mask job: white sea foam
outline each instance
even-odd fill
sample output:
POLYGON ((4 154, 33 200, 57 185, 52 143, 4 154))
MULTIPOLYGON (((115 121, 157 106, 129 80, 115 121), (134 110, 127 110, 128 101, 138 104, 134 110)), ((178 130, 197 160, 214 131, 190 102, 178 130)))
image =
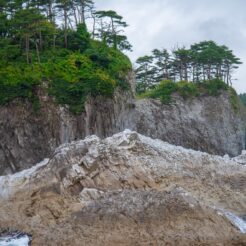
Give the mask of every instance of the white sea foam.
POLYGON ((11 175, 4 176, 0 176, 0 198, 7 198, 12 194, 13 190, 16 190, 18 186, 19 187, 27 182, 28 182, 29 178, 34 174, 41 168, 47 165, 49 161, 49 159, 44 159, 43 161, 30 168, 11 175))
POLYGON ((246 233, 246 221, 245 221, 241 218, 230 212, 227 212, 223 211, 223 212, 228 219, 243 233, 246 233))
POLYGON ((1 238, 0 236, 0 246, 28 246, 30 241, 30 238, 26 235, 21 236, 19 237, 15 235, 16 236, 6 236, 1 238))

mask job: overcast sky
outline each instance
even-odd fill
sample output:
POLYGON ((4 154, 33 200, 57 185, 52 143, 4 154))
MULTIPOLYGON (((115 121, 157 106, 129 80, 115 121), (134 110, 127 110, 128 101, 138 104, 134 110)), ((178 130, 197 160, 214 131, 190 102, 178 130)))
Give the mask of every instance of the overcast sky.
POLYGON ((129 26, 126 30, 126 34, 133 47, 133 52, 129 54, 133 62, 140 56, 150 53, 154 48, 166 48, 170 50, 174 47, 188 45, 205 40, 213 40, 220 44, 225 44, 244 62, 233 77, 239 80, 232 82, 238 92, 246 92, 246 0, 95 0, 97 9, 102 10, 113 9, 123 16, 129 26))

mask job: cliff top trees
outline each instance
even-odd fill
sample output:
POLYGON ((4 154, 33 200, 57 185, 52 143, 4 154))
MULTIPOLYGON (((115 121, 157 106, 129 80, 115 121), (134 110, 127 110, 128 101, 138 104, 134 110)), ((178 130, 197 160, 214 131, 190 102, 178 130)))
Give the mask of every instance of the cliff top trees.
MULTIPOLYGON (((228 47, 219 45, 212 41, 204 41, 191 45, 190 49, 182 48, 177 48, 170 54, 166 49, 160 50, 156 49, 152 51, 152 55, 151 57, 152 61, 149 59, 148 67, 144 74, 140 71, 146 61, 141 59, 136 62, 138 66, 136 70, 137 79, 140 84, 149 84, 149 78, 145 76, 145 74, 157 73, 153 76, 156 85, 162 80, 183 81, 199 82, 207 80, 212 80, 216 78, 224 81, 227 85, 231 84, 233 71, 241 64, 240 58, 239 60, 228 47)), ((151 83, 153 86, 153 81, 151 83)))
POLYGON ((123 21, 123 17, 117 14, 115 11, 110 10, 108 11, 99 11, 95 12, 95 16, 100 19, 100 26, 98 30, 99 31, 99 35, 103 41, 109 45, 114 47, 116 49, 120 48, 123 50, 130 50, 131 46, 127 40, 126 36, 122 35, 120 35, 124 30, 127 26, 126 22, 123 21))
POLYGON ((84 24, 86 23, 87 13, 91 11, 94 7, 94 1, 92 0, 74 0, 73 3, 73 11, 75 18, 75 23, 78 24, 84 24))
POLYGON ((93 20, 91 35, 93 39, 105 40, 106 44, 120 50, 129 50, 131 46, 123 34, 124 29, 128 25, 123 21, 123 17, 119 15, 113 10, 103 11, 94 11, 94 0, 12 0, 6 1, 0 0, 0 37, 8 39, 19 45, 23 40, 23 36, 19 35, 16 36, 17 33, 26 33, 26 38, 25 52, 26 54, 27 62, 30 62, 27 54, 32 47, 29 36, 32 36, 32 32, 36 32, 33 27, 34 25, 39 26, 39 37, 38 48, 40 51, 44 47, 63 47, 68 48, 70 36, 73 36, 80 24, 86 25, 91 22, 88 18, 93 20), (96 30, 99 30, 100 35, 95 35, 96 30), (48 38, 44 38, 45 33, 50 36, 48 38), (50 33, 52 25, 53 27, 53 34, 50 33), (37 25, 37 18, 40 19, 39 24, 37 25), (61 39, 61 35, 63 36, 63 40, 61 39), (27 35, 27 29, 29 30, 27 35))
POLYGON ((117 86, 128 88, 127 75, 131 67, 130 60, 120 50, 128 49, 130 45, 122 32, 127 25, 115 11, 101 11, 95 14, 94 1, 90 0, 14 0, 4 1, 0 0, 0 105, 8 102, 16 98, 27 98, 36 104, 38 87, 45 88, 49 95, 53 95, 57 102, 68 105, 73 112, 78 113, 83 110, 83 104, 88 96, 94 96, 98 95, 111 96, 117 86), (106 28, 102 30, 106 35, 106 43, 103 36, 95 36, 95 32, 100 29, 102 22, 106 28))
POLYGON ((239 94, 239 97, 244 105, 246 106, 246 93, 241 93, 243 94, 239 94))
POLYGON ((136 62, 138 66, 136 70, 136 78, 138 82, 137 85, 137 91, 139 92, 143 92, 152 87, 155 83, 155 79, 154 79, 156 71, 154 68, 156 68, 152 65, 153 61, 153 57, 151 56, 142 56, 144 57, 139 57, 136 62))

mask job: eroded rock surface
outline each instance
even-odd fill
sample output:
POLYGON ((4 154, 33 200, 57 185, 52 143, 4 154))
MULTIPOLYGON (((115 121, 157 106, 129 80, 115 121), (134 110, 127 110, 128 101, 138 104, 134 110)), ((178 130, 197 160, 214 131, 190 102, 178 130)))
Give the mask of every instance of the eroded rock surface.
POLYGON ((188 99, 184 99, 180 96, 176 95, 173 98, 173 102, 169 105, 163 105, 160 101, 148 99, 136 101, 136 109, 130 117, 135 124, 131 129, 153 138, 158 138, 173 144, 193 149, 207 152, 212 154, 236 156, 240 154, 243 149, 245 149, 245 132, 246 120, 244 111, 238 104, 238 109, 236 110, 232 107, 230 94, 225 92, 218 96, 201 96, 188 99))
POLYGON ((40 95, 41 108, 39 112, 35 114, 30 103, 17 101, 5 106, 0 107, 0 175, 16 172, 30 167, 45 158, 48 158, 58 146, 64 143, 68 143, 77 139, 82 139, 90 135, 95 134, 100 137, 108 137, 127 128, 138 132, 153 138, 158 138, 173 144, 207 152, 213 154, 236 156, 245 148, 245 126, 246 118, 240 110, 235 111, 231 104, 230 95, 226 92, 217 97, 207 96, 203 96, 184 100, 182 97, 175 96, 172 105, 164 105, 157 100, 145 100, 135 101, 132 92, 128 91, 117 91, 112 99, 106 99, 100 97, 88 100, 85 106, 85 112, 76 116, 70 113, 68 109, 55 104, 53 100, 45 95, 40 95))
POLYGON ((63 145, 57 149, 50 159, 45 160, 31 169, 0 178, 0 229, 10 228, 31 233, 34 245, 205 245, 244 245, 246 241, 245 236, 224 213, 228 212, 242 219, 246 212, 246 167, 243 162, 245 153, 239 158, 234 158, 215 156, 171 145, 160 140, 154 140, 128 130, 103 140, 93 135, 83 140, 63 145))
POLYGON ((4 175, 17 172, 30 167, 41 160, 50 156, 59 145, 73 141, 77 139, 82 139, 89 135, 95 134, 101 137, 106 137, 125 129, 123 117, 133 108, 133 98, 131 92, 117 91, 112 99, 108 99, 99 97, 94 99, 89 99, 85 106, 85 111, 79 115, 74 115, 66 108, 55 104, 53 99, 44 95, 40 95, 40 100, 41 106, 40 111, 34 114, 33 107, 29 102, 17 101, 13 102, 8 105, 0 107, 0 175, 4 175))

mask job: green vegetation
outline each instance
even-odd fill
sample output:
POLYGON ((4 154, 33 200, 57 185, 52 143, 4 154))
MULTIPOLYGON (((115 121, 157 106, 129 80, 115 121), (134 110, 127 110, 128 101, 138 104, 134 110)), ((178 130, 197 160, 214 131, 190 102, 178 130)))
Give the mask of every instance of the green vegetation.
MULTIPOLYGON (((203 41, 193 45, 188 50, 184 47, 175 49, 170 53, 165 49, 160 50, 156 49, 152 50, 152 55, 138 58, 136 62, 137 66, 136 70, 137 86, 137 93, 143 93, 159 84, 163 80, 169 80, 174 82, 179 81, 187 81, 195 83, 200 83, 206 81, 223 81, 228 85, 232 85, 232 72, 236 69, 241 62, 239 58, 237 58, 229 48, 223 45, 221 46, 212 41, 203 41)), ((215 88, 210 90, 217 90, 215 88)), ((213 85, 216 87, 217 84, 213 85)), ((208 86, 212 87, 212 85, 208 86)))
MULTIPOLYGON (((235 90, 230 86, 229 86, 221 80, 217 79, 213 79, 213 80, 196 83, 193 83, 185 81, 175 82, 168 80, 161 81, 158 85, 153 88, 148 90, 144 93, 138 94, 138 99, 149 98, 158 99, 164 104, 168 105, 172 103, 172 95, 175 93, 181 96, 185 99, 189 99, 194 97, 210 95, 208 96, 219 96, 223 91, 227 91, 230 96, 230 102, 232 107, 235 112, 239 111, 243 104, 240 100, 235 90)), ((242 98, 242 94, 240 97, 242 98)))
MULTIPOLYGON (((160 50, 155 48, 152 52, 152 55, 143 56, 138 58, 136 62, 137 67, 135 71, 137 82, 137 93, 139 98, 155 98, 159 99, 166 104, 170 104, 172 100, 172 94, 176 93, 186 99, 202 95, 218 96, 223 90, 229 91, 231 103, 234 110, 237 111, 239 107, 238 97, 234 89, 231 87, 232 83, 232 73, 241 63, 240 59, 236 57, 230 49, 224 45, 220 46, 212 41, 203 41, 193 45, 188 50, 184 47, 175 49, 170 53, 165 49, 160 50)), ((246 95, 244 98, 246 103, 246 95)))
POLYGON ((216 96, 220 94, 222 90, 229 90, 230 87, 223 82, 223 81, 216 79, 199 83, 192 83, 184 81, 179 82, 175 82, 168 80, 162 81, 160 84, 144 93, 139 95, 139 98, 150 98, 159 99, 165 104, 170 104, 172 101, 172 94, 175 93, 179 94, 181 96, 186 99, 202 95, 209 95, 216 96))
POLYGON ((238 112, 240 108, 244 107, 242 102, 240 100, 239 96, 238 96, 236 91, 231 87, 229 88, 230 96, 230 101, 233 108, 235 112, 238 112))
POLYGON ((5 1, 0 1, 0 106, 18 98, 25 98, 32 102, 35 110, 39 109, 39 104, 37 95, 40 88, 53 96, 59 104, 68 105, 71 111, 75 113, 80 113, 88 96, 95 96, 99 95, 111 97, 116 87, 128 88, 126 77, 131 67, 131 62, 121 51, 132 49, 122 31, 127 25, 115 11, 95 11, 93 1, 89 0, 78 1, 74 0, 51 0, 21 1, 17 0, 5 1), (90 22, 92 29, 88 31, 86 21, 90 22))
POLYGON ((241 93, 243 94, 239 94, 239 97, 244 105, 246 106, 246 93, 241 93))
MULTIPOLYGON (((73 113, 77 114, 83 111, 85 102, 88 96, 100 96, 111 97, 117 87, 128 89, 127 75, 131 69, 131 62, 122 52, 126 50, 131 50, 131 45, 124 34, 124 28, 128 27, 122 16, 111 10, 95 10, 93 0, 14 0, 6 1, 0 0, 0 106, 18 98, 27 99, 33 103, 33 107, 37 112, 39 108, 38 94, 40 90, 45 90, 47 94, 53 96, 57 103, 68 106, 73 113)), ((165 103, 170 103, 172 93, 176 92, 185 98, 196 96, 201 94, 218 95, 222 89, 226 91, 231 83, 233 70, 241 64, 240 59, 236 57, 230 49, 225 46, 220 46, 212 41, 205 41, 192 45, 189 49, 179 48, 170 53, 166 49, 160 50, 156 49, 152 51, 152 55, 140 57, 137 61, 136 77, 137 81, 137 91, 141 97, 159 98, 165 103)), ((233 105, 235 93, 231 92, 233 105)))

